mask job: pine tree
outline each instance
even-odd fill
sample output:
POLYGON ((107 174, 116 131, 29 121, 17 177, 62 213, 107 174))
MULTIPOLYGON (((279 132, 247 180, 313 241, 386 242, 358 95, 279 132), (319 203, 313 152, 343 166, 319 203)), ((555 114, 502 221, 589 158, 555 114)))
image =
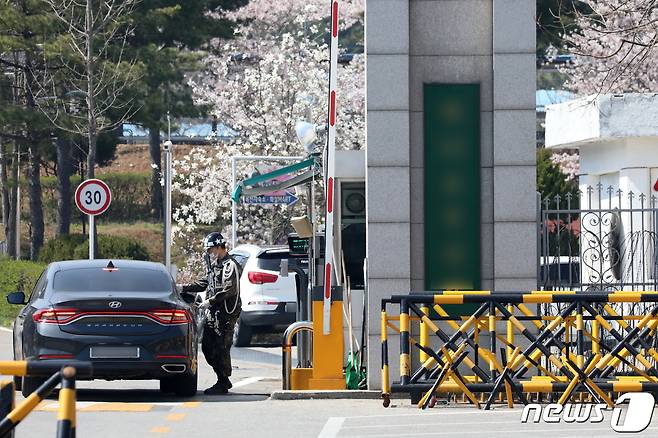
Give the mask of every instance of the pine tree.
POLYGON ((197 117, 203 114, 202 108, 195 105, 192 98, 192 91, 187 82, 188 77, 197 69, 200 55, 197 51, 218 37, 227 38, 232 36, 232 26, 230 22, 219 17, 220 11, 232 9, 245 3, 246 0, 143 0, 137 5, 133 14, 134 32, 129 41, 132 53, 144 64, 144 71, 135 94, 140 109, 131 120, 149 129, 149 148, 152 164, 151 209, 155 218, 162 217, 162 190, 160 182, 161 156, 160 147, 161 141, 160 134, 166 127, 168 113, 173 119, 185 117, 197 117))

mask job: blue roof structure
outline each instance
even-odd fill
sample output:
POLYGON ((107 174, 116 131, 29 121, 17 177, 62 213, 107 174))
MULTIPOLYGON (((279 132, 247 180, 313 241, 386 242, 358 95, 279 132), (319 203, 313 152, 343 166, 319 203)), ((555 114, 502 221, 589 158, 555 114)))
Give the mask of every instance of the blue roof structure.
POLYGON ((575 99, 577 95, 571 92, 564 90, 536 90, 536 112, 545 112, 545 107, 548 105, 560 103, 575 99))
MULTIPOLYGON (((172 141, 176 143, 186 142, 193 143, 201 143, 210 142, 213 138, 226 140, 239 135, 225 124, 217 123, 217 134, 212 133, 212 124, 199 121, 178 121, 171 133, 172 141)), ((149 130, 139 125, 128 123, 124 123, 122 127, 122 134, 123 140, 129 143, 135 143, 148 142, 149 130)), ((167 133, 163 131, 160 136, 167 138, 167 133)))

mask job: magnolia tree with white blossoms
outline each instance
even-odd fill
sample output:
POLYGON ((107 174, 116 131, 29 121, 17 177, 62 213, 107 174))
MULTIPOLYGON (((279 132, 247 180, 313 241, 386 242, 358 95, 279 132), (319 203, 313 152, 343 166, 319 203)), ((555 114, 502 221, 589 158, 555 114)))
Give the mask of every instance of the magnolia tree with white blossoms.
MULTIPOLYGON (((273 2, 266 0, 251 0, 245 7, 226 14, 227 18, 239 21, 234 40, 215 40, 204 62, 204 69, 191 79, 197 103, 206 105, 215 116, 235 134, 227 141, 219 141, 212 147, 199 147, 174 162, 176 175, 173 188, 182 194, 186 202, 173 212, 177 223, 179 248, 189 248, 191 256, 199 246, 199 237, 206 228, 202 224, 214 224, 230 236, 231 200, 231 157, 235 155, 272 156, 304 156, 305 152, 297 140, 294 127, 297 121, 305 120, 324 127, 327 117, 329 49, 324 40, 328 30, 329 2, 324 0, 273 2)), ((338 106, 336 148, 341 149, 361 149, 365 142, 365 91, 364 60, 362 55, 355 55, 351 62, 338 66, 338 106)), ((281 242, 289 229, 289 218, 305 211, 308 200, 303 197, 294 207, 238 205, 238 240, 243 243, 270 244, 281 242)), ((340 10, 343 28, 363 22, 362 0, 344 1, 340 10)), ((258 165, 267 165, 253 162, 238 169, 238 180, 242 180, 258 165)), ((316 143, 320 151, 326 142, 326 136, 320 135, 316 143)))

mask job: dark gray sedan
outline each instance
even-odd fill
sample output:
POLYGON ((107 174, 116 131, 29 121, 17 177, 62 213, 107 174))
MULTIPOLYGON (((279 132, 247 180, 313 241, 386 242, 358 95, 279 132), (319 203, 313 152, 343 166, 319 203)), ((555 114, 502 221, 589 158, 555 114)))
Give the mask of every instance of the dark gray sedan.
MULTIPOLYGON (((23 292, 10 293, 7 300, 12 304, 25 305, 16 318, 14 326, 14 355, 17 360, 73 360, 92 361, 94 379, 160 379, 160 391, 181 396, 193 396, 197 390, 197 332, 194 309, 178 292, 171 276, 162 264, 138 261, 79 260, 52 263, 45 269, 27 299, 23 292)), ((20 382, 25 395, 34 391, 42 381, 37 378, 26 377, 20 382)))

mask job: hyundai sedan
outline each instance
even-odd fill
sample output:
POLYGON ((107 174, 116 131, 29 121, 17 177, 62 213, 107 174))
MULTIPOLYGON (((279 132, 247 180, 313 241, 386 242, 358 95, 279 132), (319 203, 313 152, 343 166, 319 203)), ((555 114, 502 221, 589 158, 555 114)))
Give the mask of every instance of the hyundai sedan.
MULTIPOLYGON (((197 332, 194 310, 180 295, 171 276, 162 264, 140 261, 78 260, 51 263, 43 272, 27 299, 24 292, 13 292, 6 297, 10 303, 24 305, 14 322, 14 357, 18 360, 80 360, 93 362, 93 379, 159 379, 161 392, 191 397, 197 390, 197 332)), ((43 381, 35 377, 25 377, 20 384, 25 395, 34 391, 43 381)))

